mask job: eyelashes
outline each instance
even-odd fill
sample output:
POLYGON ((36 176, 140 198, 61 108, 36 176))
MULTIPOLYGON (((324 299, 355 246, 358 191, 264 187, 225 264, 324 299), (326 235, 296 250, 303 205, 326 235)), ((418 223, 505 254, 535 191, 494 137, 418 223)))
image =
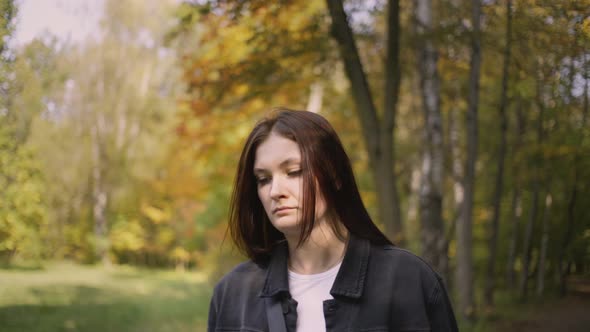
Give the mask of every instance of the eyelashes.
POLYGON ((298 170, 296 170, 288 172, 287 175, 290 177, 297 177, 301 175, 302 174, 302 170, 300 169, 298 170))
MULTIPOLYGON (((263 186, 269 183, 272 179, 272 177, 262 176, 256 176, 255 179, 258 186, 263 186)), ((302 175, 302 170, 300 169, 296 169, 298 170, 287 171, 287 176, 291 178, 295 178, 298 177, 302 175)))
POLYGON ((260 186, 264 185, 268 183, 269 183, 270 179, 271 178, 265 177, 256 177, 256 183, 260 186))

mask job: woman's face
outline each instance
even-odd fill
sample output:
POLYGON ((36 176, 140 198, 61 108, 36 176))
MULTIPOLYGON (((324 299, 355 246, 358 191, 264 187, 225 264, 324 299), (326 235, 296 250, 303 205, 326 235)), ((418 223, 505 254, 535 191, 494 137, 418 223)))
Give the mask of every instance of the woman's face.
MULTIPOLYGON (((286 236, 299 236, 303 199, 302 195, 303 181, 301 165, 301 155, 298 143, 273 132, 259 145, 255 153, 254 172, 258 185, 258 196, 272 225, 286 236)), ((326 208, 324 201, 316 194, 316 225, 325 219, 326 208)))

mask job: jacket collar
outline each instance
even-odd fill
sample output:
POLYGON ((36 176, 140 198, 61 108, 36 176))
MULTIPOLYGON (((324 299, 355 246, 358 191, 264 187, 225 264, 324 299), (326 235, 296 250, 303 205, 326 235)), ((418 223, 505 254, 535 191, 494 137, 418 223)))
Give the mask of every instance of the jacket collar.
MULTIPOLYGON (((355 237, 351 233, 342 263, 330 292, 332 296, 339 295, 357 299, 361 297, 364 288, 364 284, 366 277, 370 252, 370 244, 368 240, 355 237)), ((288 255, 288 250, 286 242, 283 242, 274 249, 269 262, 266 275, 266 279, 260 295, 262 297, 272 297, 280 293, 289 292, 287 265, 288 255)))
POLYGON ((272 297, 279 293, 288 292, 289 291, 288 282, 288 249, 287 242, 285 241, 276 245, 271 255, 267 268, 265 283, 259 296, 264 297, 272 297))

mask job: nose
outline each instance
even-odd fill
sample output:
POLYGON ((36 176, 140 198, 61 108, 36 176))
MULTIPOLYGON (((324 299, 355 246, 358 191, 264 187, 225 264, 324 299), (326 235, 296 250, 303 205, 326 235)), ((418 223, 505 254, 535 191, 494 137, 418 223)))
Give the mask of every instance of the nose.
POLYGON ((270 186, 270 198, 274 200, 277 200, 283 197, 284 197, 284 186, 283 184, 280 176, 275 176, 274 178, 273 176, 270 186))

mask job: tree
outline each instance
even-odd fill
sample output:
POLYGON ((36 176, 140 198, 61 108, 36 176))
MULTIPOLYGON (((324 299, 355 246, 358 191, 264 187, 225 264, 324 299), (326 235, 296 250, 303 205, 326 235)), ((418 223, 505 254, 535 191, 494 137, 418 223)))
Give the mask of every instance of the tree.
POLYGON ((466 153, 464 185, 464 201, 457 228, 457 249, 458 255, 456 273, 456 283, 462 285, 459 289, 459 313, 466 318, 472 318, 475 314, 472 242, 473 206, 475 191, 475 164, 477 159, 478 127, 479 86, 481 59, 480 22, 481 18, 481 1, 473 0, 471 4, 471 18, 473 30, 471 32, 471 53, 469 83, 468 104, 466 115, 466 153))
POLYGON ((498 113, 500 124, 500 140, 498 144, 497 163, 497 171, 492 201, 493 211, 489 234, 489 257, 487 265, 486 281, 484 301, 486 306, 491 307, 494 303, 495 275, 499 230, 499 224, 503 189, 504 187, 504 172, 507 143, 506 139, 508 124, 506 110, 508 106, 509 73, 512 41, 512 0, 506 0, 506 22, 505 43, 503 55, 503 64, 501 90, 498 109, 498 113))
MULTIPOLYGON (((558 272, 560 291, 562 296, 566 294, 567 287, 566 278, 570 272, 571 262, 566 257, 568 251, 572 246, 576 221, 576 207, 580 198, 580 177, 582 160, 580 151, 584 147, 577 147, 573 153, 573 177, 570 191, 568 197, 566 213, 566 229, 561 242, 558 252, 558 272)), ((585 53, 582 58, 582 66, 584 83, 583 87, 582 116, 579 125, 579 129, 587 127, 589 109, 590 63, 585 53)), ((580 131, 582 139, 584 130, 580 131)))
MULTIPOLYGON (((78 44, 61 44, 59 54, 51 57, 50 51, 56 52, 53 46, 34 41, 29 47, 35 46, 30 54, 39 70, 38 75, 27 78, 27 88, 25 95, 39 89, 38 95, 30 97, 29 109, 38 108, 39 112, 33 121, 31 144, 37 148, 42 170, 50 185, 46 196, 51 205, 50 217, 52 245, 58 257, 63 256, 85 261, 101 260, 107 262, 117 254, 111 247, 111 227, 117 225, 117 239, 121 239, 121 229, 129 230, 143 222, 146 229, 155 224, 144 206, 151 206, 155 201, 146 189, 152 181, 162 175, 169 144, 175 136, 171 123, 175 113, 177 92, 174 82, 178 80, 178 75, 173 69, 174 53, 162 46, 169 17, 168 9, 171 2, 130 1, 123 3, 108 0, 105 4, 105 13, 101 28, 101 38, 78 44), (152 18, 147 24, 142 19, 149 14, 152 18), (43 85, 49 81, 53 86, 43 85)), ((160 241, 154 233, 171 234, 172 225, 161 222, 166 226, 146 232, 146 243, 161 245, 156 252, 168 254, 174 235, 160 241)))
POLYGON ((0 115, 5 116, 7 115, 10 102, 10 67, 12 61, 10 52, 8 48, 8 43, 14 31, 14 19, 17 11, 14 0, 0 0, 0 59, 1 63, 0 68, 0 111, 1 111, 0 115))
POLYGON ((440 272, 446 271, 447 261, 446 247, 442 217, 442 200, 443 164, 442 117, 440 106, 440 86, 438 70, 438 53, 433 41, 433 9, 431 0, 424 0, 416 2, 416 22, 419 41, 418 56, 418 70, 420 78, 420 84, 424 117, 424 138, 425 142, 423 150, 420 193, 420 212, 422 240, 422 256, 440 272))
POLYGON ((30 147, 16 142, 6 126, 0 124, 0 186, 3 190, 0 190, 0 261, 10 263, 15 257, 31 261, 38 261, 44 257, 43 246, 43 237, 46 233, 46 206, 43 198, 44 188, 44 181, 34 154, 30 147))
MULTIPOLYGON (((378 187, 391 188, 390 179, 398 182, 400 208, 407 207, 408 220, 414 220, 419 188, 422 192, 421 227, 409 222, 405 226, 411 249, 418 248, 414 234, 432 232, 438 240, 424 240, 425 256, 443 275, 445 271, 433 257, 448 252, 449 260, 459 266, 454 283, 464 304, 458 305, 463 316, 474 314, 477 270, 485 284, 485 301, 491 306, 501 264, 512 281, 522 259, 524 233, 520 225, 536 219, 532 207, 535 179, 551 187, 551 192, 538 191, 538 197, 552 197, 551 214, 545 219, 545 235, 559 237, 563 248, 556 249, 552 240, 543 242, 536 230, 530 235, 530 270, 545 276, 540 267, 557 274, 558 256, 563 258, 561 271, 583 271, 582 251, 586 240, 580 235, 587 213, 578 208, 585 199, 587 171, 580 165, 577 173, 569 172, 575 148, 579 152, 578 163, 586 166, 584 132, 579 126, 583 111, 581 49, 571 50, 572 30, 580 31, 578 42, 581 46, 589 22, 581 16, 587 1, 555 4, 549 1, 463 2, 452 0, 440 2, 416 2, 420 8, 430 9, 430 15, 420 16, 414 8, 395 2, 330 1, 322 2, 287 1, 271 3, 260 1, 227 0, 183 3, 179 8, 180 28, 196 43, 188 43, 181 57, 188 93, 179 130, 186 144, 198 146, 199 160, 214 159, 216 174, 231 174, 232 159, 218 151, 228 141, 227 151, 239 151, 240 136, 269 105, 286 104, 304 108, 318 83, 323 87, 322 111, 339 130, 343 128, 353 162, 368 172, 357 172, 368 208, 382 207, 392 201, 392 193, 383 195, 378 187), (542 128, 547 137, 538 141, 538 131, 526 127, 539 127, 538 112, 541 103, 545 108, 542 128), (233 116, 242 126, 231 133, 217 134, 228 127, 220 124, 233 116), (568 212, 574 173, 578 184, 572 211, 568 212), (417 21, 416 33, 400 34, 400 28, 417 21), (577 94, 570 96, 565 77, 574 79, 577 94), (445 237, 442 230, 445 219, 454 220, 445 237), (452 178, 444 168, 445 156, 452 164, 452 178), (571 224, 549 216, 570 215, 571 224), (448 141, 442 132, 444 117, 448 122, 448 141), (536 260, 546 249, 546 265, 536 260), (455 202, 441 199, 454 191, 455 202), (418 175, 423 176, 422 187, 415 186, 418 175), (568 178, 568 185, 550 178, 568 178), (392 175, 377 175, 384 170, 392 170, 392 175), (510 248, 500 248, 500 243, 510 243, 510 248), (571 57, 574 70, 567 69, 571 57), (458 115, 466 114, 466 119, 458 121, 458 115), (536 38, 528 38, 532 29, 536 38)), ((203 185, 223 192, 230 184, 219 176, 220 185, 204 180, 203 185)), ((220 212, 221 203, 211 197, 211 211, 220 212)), ((209 168, 199 171, 209 177, 209 168)), ((224 221, 220 213, 218 219, 210 224, 224 221)), ((388 234, 393 228, 384 223, 388 234)))
POLYGON ((320 82, 326 87, 334 83, 334 66, 339 57, 344 65, 344 72, 350 84, 356 111, 360 121, 371 173, 378 203, 379 216, 388 234, 398 243, 403 240, 398 198, 394 169, 394 144, 395 110, 399 93, 400 78, 399 63, 399 5, 395 0, 388 4, 386 56, 384 63, 387 73, 383 82, 383 112, 380 121, 368 78, 361 61, 354 37, 341 1, 328 1, 328 13, 331 18, 331 30, 338 46, 338 56, 331 48, 330 37, 325 8, 319 2, 289 1, 270 5, 263 1, 235 1, 213 1, 200 5, 182 5, 189 8, 182 16, 182 22, 194 22, 181 25, 185 31, 194 26, 200 28, 202 47, 190 57, 185 57, 187 82, 193 98, 200 106, 194 110, 196 116, 205 117, 209 113, 230 109, 250 113, 250 105, 269 105, 275 100, 293 105, 301 104, 302 91, 307 91, 320 82))
POLYGON ((351 85, 351 90, 361 125, 378 198, 380 217, 386 228, 386 232, 396 242, 403 243, 401 215, 395 175, 393 169, 395 157, 394 150, 394 139, 395 117, 400 85, 399 46, 400 23, 399 8, 399 1, 393 0, 388 1, 387 28, 387 53, 385 59, 385 75, 384 94, 385 98, 382 121, 378 120, 377 111, 350 26, 341 0, 328 0, 327 4, 332 21, 332 33, 339 47, 341 58, 344 64, 346 74, 351 85))
POLYGON ((17 10, 13 1, 1 0, 0 5, 0 138, 0 260, 9 263, 15 258, 37 261, 43 257, 42 242, 46 224, 46 207, 43 199, 45 184, 33 149, 27 144, 32 116, 31 112, 23 101, 28 96, 21 96, 19 87, 22 71, 28 72, 28 68, 23 68, 22 62, 15 61, 15 52, 7 47, 14 30, 14 18, 17 10))

